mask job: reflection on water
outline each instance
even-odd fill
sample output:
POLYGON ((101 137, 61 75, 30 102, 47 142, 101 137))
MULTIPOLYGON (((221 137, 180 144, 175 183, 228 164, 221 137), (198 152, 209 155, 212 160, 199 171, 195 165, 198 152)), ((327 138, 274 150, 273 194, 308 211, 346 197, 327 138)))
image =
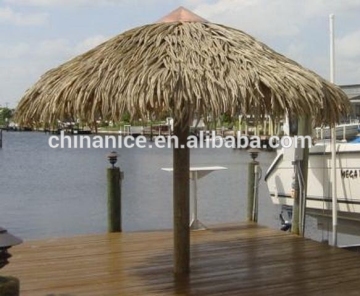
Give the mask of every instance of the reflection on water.
MULTIPOLYGON (((1 205, 0 210, 0 225, 14 234, 26 239, 75 235, 76 234, 98 233, 106 231, 106 169, 109 165, 106 156, 110 149, 51 149, 47 143, 49 136, 42 133, 28 133, 4 132, 4 144, 0 152, 0 165, 1 169, 0 184, 1 205)), ((155 148, 149 149, 118 149, 119 158, 118 163, 124 173, 122 201, 123 209, 123 231, 162 229, 172 228, 172 174, 161 170, 162 167, 172 167, 172 150, 155 148)), ((247 167, 250 157, 246 151, 221 148, 219 149, 191 149, 191 164, 199 166, 226 166, 227 170, 214 172, 198 181, 198 217, 205 224, 242 221, 246 220, 247 167)), ((259 190, 259 223, 274 228, 280 228, 279 215, 280 209, 271 203, 265 183, 262 180, 259 190)), ((263 151, 258 157, 264 174, 275 154, 263 151)))

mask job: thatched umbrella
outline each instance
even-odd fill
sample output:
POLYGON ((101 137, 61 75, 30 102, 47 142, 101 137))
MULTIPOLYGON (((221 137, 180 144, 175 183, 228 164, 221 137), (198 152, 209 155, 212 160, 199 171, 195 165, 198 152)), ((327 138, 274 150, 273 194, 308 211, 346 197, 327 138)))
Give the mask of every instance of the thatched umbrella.
MULTIPOLYGON (((124 111, 128 111, 133 118, 144 117, 149 113, 170 112, 174 119, 174 133, 179 139, 179 143, 186 146, 190 120, 195 112, 199 116, 211 113, 214 119, 226 111, 232 114, 248 114, 282 116, 287 112, 297 115, 310 115, 326 124, 335 124, 348 109, 348 98, 339 88, 268 47, 240 30, 208 22, 183 8, 180 8, 158 22, 133 29, 123 33, 87 52, 44 74, 36 84, 27 91, 17 107, 17 119, 19 123, 40 122, 51 122, 68 117, 84 119, 89 122, 99 118, 119 120, 124 111)), ((174 148, 174 215, 175 273, 188 273, 189 266, 189 149, 174 148)))

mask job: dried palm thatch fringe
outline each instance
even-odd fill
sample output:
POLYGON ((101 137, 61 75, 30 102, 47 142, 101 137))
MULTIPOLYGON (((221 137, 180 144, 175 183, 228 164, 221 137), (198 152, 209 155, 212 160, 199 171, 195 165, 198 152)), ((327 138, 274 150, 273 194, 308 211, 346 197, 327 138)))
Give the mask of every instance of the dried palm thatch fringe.
POLYGON ((68 118, 79 118, 84 121, 92 122, 99 118, 119 120, 125 110, 129 111, 132 117, 146 117, 147 114, 169 110, 179 123, 195 112, 199 115, 212 114, 215 118, 224 112, 229 111, 233 114, 247 114, 283 116, 285 111, 300 115, 313 115, 317 122, 332 124, 338 122, 341 116, 349 111, 349 101, 346 95, 336 86, 328 82, 319 76, 273 50, 241 31, 218 24, 195 22, 152 23, 123 33, 87 52, 44 74, 38 82, 28 90, 17 107, 17 120, 22 124, 36 122, 51 122, 68 118))

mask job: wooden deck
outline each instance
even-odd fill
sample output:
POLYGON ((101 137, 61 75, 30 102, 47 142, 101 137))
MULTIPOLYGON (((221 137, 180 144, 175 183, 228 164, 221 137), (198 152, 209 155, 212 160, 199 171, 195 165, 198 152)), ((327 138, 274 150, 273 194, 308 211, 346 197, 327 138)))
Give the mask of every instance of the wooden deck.
POLYGON ((209 230, 192 232, 191 267, 192 271, 188 279, 174 280, 172 269, 172 231, 123 233, 119 234, 104 234, 26 242, 10 250, 12 254, 11 263, 0 271, 0 275, 10 275, 18 277, 21 283, 21 295, 30 296, 52 295, 65 296, 85 295, 89 296, 126 295, 345 295, 360 295, 360 255, 344 250, 337 249, 283 232, 247 223, 241 225, 216 227, 209 230))

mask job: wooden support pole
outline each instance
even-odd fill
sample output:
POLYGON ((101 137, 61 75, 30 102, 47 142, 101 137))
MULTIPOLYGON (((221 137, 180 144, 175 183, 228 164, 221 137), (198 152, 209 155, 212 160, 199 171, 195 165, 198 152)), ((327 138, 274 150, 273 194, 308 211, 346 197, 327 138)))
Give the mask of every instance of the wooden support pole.
POLYGON ((174 271, 175 275, 182 275, 190 273, 190 230, 189 226, 190 214, 190 203, 189 199, 190 193, 189 182, 190 156, 189 149, 187 146, 187 139, 189 132, 189 127, 185 125, 185 127, 180 124, 175 122, 174 125, 174 135, 177 137, 179 146, 173 148, 173 165, 174 169, 173 174, 173 216, 174 238, 174 271))
POLYGON ((257 222, 257 191, 255 187, 257 184, 257 174, 255 174, 256 170, 256 168, 259 164, 260 163, 255 160, 256 157, 252 159, 252 160, 248 165, 248 182, 247 187, 248 185, 247 191, 248 189, 247 200, 247 221, 252 222, 257 222))
POLYGON ((153 131, 152 122, 150 122, 150 142, 154 141, 153 140, 153 131))
MULTIPOLYGON (((301 196, 299 193, 298 173, 295 174, 294 193, 294 198, 293 215, 291 232, 299 235, 304 236, 305 226, 306 208, 307 185, 309 150, 309 144, 307 140, 303 143, 305 144, 302 155, 303 155, 302 159, 300 162, 300 171, 302 178, 304 182, 303 187, 303 193, 301 196), (299 209, 301 205, 302 209, 299 209)), ((312 136, 312 121, 310 116, 305 116, 300 118, 298 122, 298 130, 297 134, 303 136, 312 136)))
POLYGON ((299 214, 300 210, 299 191, 299 186, 297 178, 298 178, 298 174, 296 172, 295 174, 295 179, 294 179, 292 187, 293 187, 293 199, 294 199, 293 203, 292 220, 291 229, 291 233, 298 235, 300 234, 300 230, 299 219, 300 215, 299 214))
POLYGON ((108 197, 107 205, 108 211, 108 232, 122 232, 121 204, 121 175, 120 168, 115 166, 107 169, 107 175, 108 197))
POLYGON ((1 276, 0 279, 0 295, 9 296, 19 296, 20 294, 20 283, 18 278, 12 277, 5 277, 1 276))
POLYGON ((268 134, 267 129, 267 118, 265 117, 263 121, 263 135, 266 136, 267 136, 267 132, 268 134))
MULTIPOLYGON (((300 233, 303 237, 305 233, 306 208, 307 187, 308 175, 308 169, 309 153, 309 149, 311 145, 312 144, 307 141, 304 143, 306 144, 303 150, 303 158, 301 162, 300 163, 300 169, 303 177, 304 183, 304 195, 302 195, 306 198, 302 201, 303 206, 302 215, 304 217, 300 217, 300 233)), ((298 129, 298 133, 299 135, 308 136, 312 137, 312 121, 310 116, 306 116, 302 118, 301 118, 299 122, 298 129)))
POLYGON ((254 198, 253 202, 252 221, 254 222, 258 222, 258 195, 259 177, 259 172, 260 166, 259 168, 259 163, 257 162, 254 167, 254 198))

